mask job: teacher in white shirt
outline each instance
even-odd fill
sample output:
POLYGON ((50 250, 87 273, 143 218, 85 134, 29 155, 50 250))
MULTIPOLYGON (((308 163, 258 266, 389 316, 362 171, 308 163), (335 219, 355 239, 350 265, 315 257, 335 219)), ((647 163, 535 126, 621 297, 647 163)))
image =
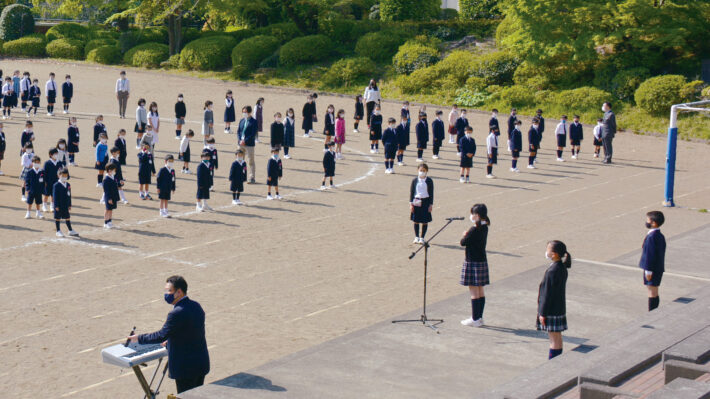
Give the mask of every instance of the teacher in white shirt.
POLYGON ((118 101, 119 107, 119 118, 125 118, 125 114, 130 91, 130 81, 126 77, 126 72, 121 70, 120 74, 120 78, 116 82, 115 90, 118 101))

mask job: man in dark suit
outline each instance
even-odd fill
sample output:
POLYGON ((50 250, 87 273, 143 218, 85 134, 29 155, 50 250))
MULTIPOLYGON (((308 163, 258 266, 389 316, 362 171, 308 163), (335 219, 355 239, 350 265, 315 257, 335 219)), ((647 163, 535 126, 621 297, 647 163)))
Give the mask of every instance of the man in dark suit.
POLYGON ((166 343, 168 351, 169 376, 176 380, 177 393, 181 393, 190 389, 203 385, 205 376, 210 371, 209 358, 205 336, 205 314, 199 303, 192 300, 186 296, 187 284, 183 276, 171 276, 166 281, 164 298, 166 302, 174 306, 173 310, 168 314, 166 322, 160 330, 149 334, 133 335, 128 337, 131 341, 145 344, 166 343))
POLYGON ((252 110, 251 106, 245 106, 242 110, 242 114, 243 116, 239 123, 238 131, 239 137, 239 145, 245 150, 248 161, 248 169, 249 177, 248 184, 254 184, 255 182, 255 142, 258 126, 257 121, 252 116, 252 110))
POLYGON ((602 107, 604 113, 602 131, 602 142, 604 150, 604 158, 603 163, 608 164, 612 163, 613 148, 612 143, 617 129, 615 115, 611 108, 611 103, 605 102, 602 107))
POLYGON ((646 214, 647 218, 645 226, 650 229, 645 238, 643 243, 639 267, 644 270, 643 280, 648 289, 648 308, 650 312, 659 306, 659 298, 658 289, 660 285, 664 271, 664 262, 666 246, 665 236, 660 232, 660 227, 664 222, 664 216, 662 212, 658 211, 651 211, 646 214))

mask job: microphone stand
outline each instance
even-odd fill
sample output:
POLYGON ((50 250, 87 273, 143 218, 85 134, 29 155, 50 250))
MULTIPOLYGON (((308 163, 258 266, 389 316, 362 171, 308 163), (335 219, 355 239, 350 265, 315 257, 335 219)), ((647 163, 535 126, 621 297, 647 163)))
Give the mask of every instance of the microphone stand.
POLYGON ((419 319, 403 320, 393 320, 392 323, 403 323, 420 322, 425 326, 432 329, 439 335, 439 332, 437 326, 445 321, 442 319, 429 319, 426 314, 427 296, 427 283, 428 261, 428 251, 431 241, 455 220, 461 220, 464 218, 446 218, 447 222, 444 226, 431 236, 429 240, 424 242, 419 249, 411 253, 409 257, 410 260, 414 258, 423 248, 424 250, 424 271, 423 294, 423 309, 422 314, 419 319))

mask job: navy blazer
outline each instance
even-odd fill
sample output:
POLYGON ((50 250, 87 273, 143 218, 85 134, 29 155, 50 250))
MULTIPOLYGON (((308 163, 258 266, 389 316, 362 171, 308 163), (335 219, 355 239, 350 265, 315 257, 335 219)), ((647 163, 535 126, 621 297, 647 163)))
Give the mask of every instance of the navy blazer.
POLYGON ((476 145, 474 137, 468 138, 467 139, 464 135, 459 142, 461 154, 461 158, 465 158, 467 154, 471 153, 475 155, 476 149, 476 145))
POLYGON ((569 128, 570 140, 583 140, 583 126, 581 123, 577 124, 573 123, 569 125, 569 128))
POLYGON ((28 193, 28 197, 37 194, 44 194, 44 179, 45 173, 43 169, 40 169, 36 172, 34 168, 30 168, 25 176, 25 187, 28 193))
POLYGON ((437 141, 442 142, 445 138, 445 130, 444 123, 442 120, 436 119, 432 122, 432 128, 433 136, 434 140, 439 140, 437 141))
POLYGON ((324 134, 327 135, 331 135, 331 136, 335 134, 335 115, 330 113, 326 112, 324 119, 324 134), (333 119, 331 122, 331 114, 333 119))
POLYGON ((94 144, 98 143, 100 133, 107 133, 106 126, 102 123, 96 123, 93 128, 93 140, 94 144))
POLYGON ((153 160, 153 155, 149 152, 144 152, 142 151, 138 153, 139 167, 139 176, 141 175, 146 176, 155 173, 155 166, 153 160))
POLYGON ((247 179, 247 163, 243 161, 241 164, 235 160, 232 164, 230 170, 229 177, 229 181, 232 182, 232 187, 240 186, 239 183, 244 183, 247 179))
MULTIPOLYGON (((394 132, 396 136, 396 141, 398 145, 404 146, 408 146, 410 143, 410 127, 409 123, 404 124, 400 123, 396 125, 394 132)), ((384 141, 384 135, 383 137, 383 143, 384 141)))
POLYGON ((202 189, 207 190, 211 185, 211 174, 209 166, 204 162, 200 162, 197 168, 197 181, 198 189, 202 189))
POLYGON ((113 178, 106 175, 103 180, 103 189, 105 197, 105 201, 108 203, 109 199, 113 201, 113 205, 116 205, 120 199, 118 185, 117 181, 113 178))
POLYGON ((404 139, 394 130, 388 127, 389 128, 385 129, 382 135, 382 141, 385 146, 391 145, 404 144, 404 139))
POLYGON ((176 191, 175 173, 175 169, 168 170, 168 167, 164 167, 159 170, 157 177, 157 189, 161 191, 176 191))
POLYGON ((422 144, 426 145, 428 143, 429 139, 429 135, 428 126, 425 120, 421 120, 416 126, 416 134, 418 146, 422 144))
POLYGON ((56 164, 50 160, 45 161, 43 169, 44 169, 45 173, 44 195, 52 195, 53 187, 55 183, 59 180, 58 175, 58 171, 64 167, 63 162, 57 160, 56 164))
POLYGON ((0 131, 0 151, 5 151, 6 149, 6 140, 4 132, 0 131))
POLYGON ((255 146, 255 140, 258 128, 258 124, 256 120, 252 117, 248 117, 247 119, 243 118, 240 120, 239 125, 238 132, 240 139, 244 141, 246 146, 251 147, 255 146), (247 126, 245 131, 244 129, 244 124, 248 121, 247 126))
MULTIPOLYGON (((270 132, 271 146, 274 147, 279 146, 279 147, 283 144, 284 140, 284 136, 285 130, 284 124, 279 122, 272 122, 270 132)), ((333 129, 331 133, 335 130, 333 129)))
POLYGON ((281 159, 275 160, 271 156, 268 161, 267 170, 267 176, 271 178, 271 182, 277 182, 282 176, 282 163, 281 159))
POLYGON ((538 117, 539 121, 539 131, 541 137, 544 132, 545 128, 545 119, 541 116, 538 117))
POLYGON ((166 321, 160 330, 152 333, 138 335, 139 344, 155 344, 167 341, 169 369, 169 376, 173 379, 198 378, 208 374, 210 370, 209 356, 205 336, 205 313, 199 303, 191 300, 186 296, 175 304, 173 310, 169 312, 166 321))
POLYGON ((120 164, 126 164, 127 150, 125 141, 121 140, 120 138, 116 138, 114 142, 114 146, 118 148, 119 148, 119 158, 120 164))
POLYGON ((508 136, 510 140, 511 136, 511 135, 513 131, 515 128, 515 123, 517 120, 517 116, 511 115, 510 114, 508 121, 508 136))
POLYGON ((71 187, 69 183, 66 183, 66 187, 60 182, 56 182, 53 186, 51 191, 52 197, 53 207, 56 212, 57 208, 60 212, 67 212, 71 206, 71 187))
POLYGON ((522 134, 519 129, 518 131, 517 129, 511 132, 511 150, 518 151, 522 151, 522 134))
POLYGON ((541 137, 541 136, 540 132, 533 127, 531 126, 528 133, 528 141, 530 145, 534 145, 536 149, 539 148, 541 137))
POLYGON ((646 235, 643 243, 639 267, 653 273, 662 273, 665 271, 664 264, 666 245, 665 237, 660 230, 654 230, 646 235))
POLYGON ((324 172, 329 175, 334 175, 335 167, 336 166, 335 155, 330 151, 326 151, 324 154, 323 160, 323 164, 324 172))
MULTIPOLYGON (((427 176, 425 180, 427 187, 427 191, 429 195, 430 204, 434 204, 434 187, 433 180, 427 176)), ((410 204, 414 199, 416 194, 416 187, 418 183, 418 177, 415 177, 412 181, 410 187, 410 193, 409 200, 410 204)))
POLYGON ((492 117, 491 118, 489 121, 489 129, 488 129, 490 132, 490 126, 495 126, 498 130, 500 129, 499 124, 498 118, 492 117))
POLYGON ((120 162, 120 160, 111 158, 109 160, 109 164, 113 164, 117 166, 116 167, 115 178, 117 182, 125 181, 124 176, 123 178, 122 170, 120 162))
POLYGON ((64 82, 62 85, 62 97, 69 98, 73 97, 73 84, 71 83, 64 82))
POLYGON ((459 137, 464 135, 465 133, 465 128, 469 126, 469 123, 467 119, 462 117, 460 117, 456 120, 455 124, 455 128, 459 137))
POLYGON ((568 276, 568 272, 565 266, 560 262, 553 262, 546 271, 543 279, 539 286, 538 303, 538 315, 543 317, 552 316, 561 316, 566 314, 566 284, 568 276))

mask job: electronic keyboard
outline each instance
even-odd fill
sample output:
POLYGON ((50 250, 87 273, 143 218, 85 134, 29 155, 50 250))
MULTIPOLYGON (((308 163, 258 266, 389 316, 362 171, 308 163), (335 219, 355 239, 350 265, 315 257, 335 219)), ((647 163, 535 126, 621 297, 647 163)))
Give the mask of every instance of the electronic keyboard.
POLYGON ((131 368, 135 366, 165 357, 168 354, 166 348, 159 344, 145 344, 131 343, 127 346, 120 344, 115 345, 102 349, 102 354, 103 362, 125 368, 131 368))

